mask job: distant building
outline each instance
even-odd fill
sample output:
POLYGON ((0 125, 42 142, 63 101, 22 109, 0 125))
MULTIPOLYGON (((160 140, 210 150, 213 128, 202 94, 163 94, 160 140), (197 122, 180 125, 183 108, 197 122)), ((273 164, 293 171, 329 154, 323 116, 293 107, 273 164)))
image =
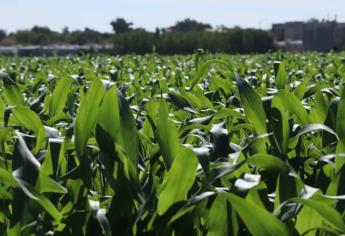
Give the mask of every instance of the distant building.
POLYGON ((311 20, 313 21, 303 22, 298 21, 294 22, 289 22, 281 24, 272 24, 272 32, 273 38, 277 47, 284 50, 293 51, 315 51, 326 52, 332 50, 336 50, 345 46, 345 23, 339 23, 335 21, 323 21, 311 20))

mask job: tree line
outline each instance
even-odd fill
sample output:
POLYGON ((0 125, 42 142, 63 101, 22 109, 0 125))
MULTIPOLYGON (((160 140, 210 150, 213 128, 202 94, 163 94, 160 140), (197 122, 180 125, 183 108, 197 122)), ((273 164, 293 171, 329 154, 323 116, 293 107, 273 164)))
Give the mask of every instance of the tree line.
POLYGON ((83 30, 79 30, 71 31, 66 27, 61 32, 53 31, 47 27, 35 26, 30 29, 26 30, 19 30, 13 33, 8 34, 4 31, 0 29, 0 44, 5 46, 16 45, 20 44, 23 45, 39 45, 62 44, 76 44, 80 45, 91 44, 103 44, 112 42, 113 34, 111 33, 103 33, 87 28, 83 30))
POLYGON ((80 45, 91 44, 113 44, 113 52, 120 54, 134 53, 141 54, 154 52, 164 54, 185 54, 194 52, 197 48, 202 48, 210 52, 241 53, 265 52, 270 50, 274 50, 274 45, 272 37, 269 31, 254 29, 243 29, 239 27, 230 28, 222 26, 223 27, 214 28, 209 24, 190 19, 179 21, 172 26, 165 28, 156 28, 155 32, 150 32, 143 28, 134 28, 132 22, 128 22, 122 18, 118 18, 110 23, 114 33, 102 33, 92 29, 86 28, 83 30, 70 31, 66 26, 61 32, 53 31, 47 27, 35 26, 27 30, 20 30, 8 34, 4 31, 0 29, 0 45, 39 45, 62 44, 76 44, 80 45))

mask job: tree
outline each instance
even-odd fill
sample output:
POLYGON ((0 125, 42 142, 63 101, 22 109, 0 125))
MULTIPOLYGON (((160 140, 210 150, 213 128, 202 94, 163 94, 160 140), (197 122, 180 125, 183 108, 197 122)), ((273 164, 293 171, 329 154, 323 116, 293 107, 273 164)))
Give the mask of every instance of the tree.
POLYGON ((113 29, 113 30, 116 34, 128 32, 132 30, 131 26, 134 24, 132 22, 128 22, 124 19, 122 18, 118 18, 114 21, 113 21, 110 23, 113 29))
POLYGON ((68 35, 70 32, 68 27, 66 26, 64 26, 62 30, 62 34, 64 35, 68 35))
POLYGON ((210 24, 199 22, 195 20, 187 18, 186 20, 176 22, 176 24, 168 29, 172 30, 170 31, 177 32, 181 32, 198 31, 204 31, 207 29, 212 29, 212 27, 210 24))
POLYGON ((4 39, 6 38, 6 32, 4 30, 0 30, 0 42, 4 39))
POLYGON ((116 35, 115 34, 114 41, 114 49, 115 49, 117 53, 125 54, 130 53, 134 53, 143 54, 152 52, 152 51, 154 44, 155 39, 154 38, 154 33, 148 32, 144 30, 140 29, 136 29, 129 32, 116 35))
POLYGON ((34 33, 36 33, 49 34, 53 32, 47 27, 35 26, 30 30, 34 33))
POLYGON ((309 19, 308 18, 307 23, 318 23, 319 21, 317 18, 313 17, 309 19))

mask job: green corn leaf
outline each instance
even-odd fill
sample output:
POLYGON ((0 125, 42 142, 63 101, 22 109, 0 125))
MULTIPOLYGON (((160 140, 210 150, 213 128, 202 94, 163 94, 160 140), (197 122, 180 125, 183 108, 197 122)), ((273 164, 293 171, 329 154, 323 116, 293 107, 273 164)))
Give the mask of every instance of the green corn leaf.
POLYGON ((189 149, 181 147, 178 155, 175 159, 170 170, 169 170, 164 178, 158 199, 158 205, 157 210, 159 215, 164 214, 168 209, 171 206, 175 203, 181 201, 186 200, 188 192, 194 182, 196 175, 196 169, 198 164, 198 160, 193 151, 189 149))
POLYGON ((330 133, 328 134, 334 135, 338 140, 338 136, 337 133, 325 125, 321 124, 309 124, 305 126, 304 126, 302 130, 300 131, 299 132, 296 136, 297 137, 307 134, 316 132, 320 131, 324 131, 330 133))
POLYGON ((125 154, 130 161, 129 163, 130 167, 129 167, 131 174, 134 179, 137 179, 137 166, 139 151, 138 149, 139 145, 139 139, 134 118, 131 110, 128 104, 125 99, 121 93, 116 90, 118 89, 114 86, 107 90, 104 96, 100 110, 98 118, 98 123, 112 138, 115 143, 116 141, 118 145, 122 147, 125 154))
POLYGON ((85 147, 91 134, 95 127, 101 102, 105 91, 103 85, 99 80, 95 80, 95 81, 91 83, 90 87, 85 96, 82 100, 79 108, 77 116, 75 122, 74 130, 75 138, 75 143, 78 157, 81 158, 84 152, 85 147))
MULTIPOLYGON (((345 89, 343 89, 340 100, 338 104, 338 108, 336 120, 336 131, 338 135, 339 139, 336 149, 336 153, 345 153, 345 105, 345 89)), ((345 163, 345 159, 340 157, 336 157, 336 170, 339 171, 345 163)))
POLYGON ((308 80, 306 80, 306 79, 302 81, 297 87, 294 91, 294 95, 300 100, 304 97, 304 95, 307 90, 308 80))
POLYGON ((210 59, 202 64, 194 74, 192 79, 191 90, 197 85, 203 75, 205 74, 209 67, 210 66, 213 64, 218 64, 223 66, 231 71, 232 71, 232 69, 231 65, 224 61, 216 59, 210 59))
POLYGON ((15 187, 17 187, 18 186, 14 178, 10 172, 5 169, 1 168, 0 171, 0 182, 8 186, 15 187))
POLYGON ((261 169, 269 171, 278 172, 287 174, 289 171, 288 167, 286 165, 282 160, 275 156, 267 154, 255 154, 248 159, 247 163, 255 166, 260 168, 261 169))
POLYGON ((17 137, 17 138, 14 149, 12 165, 12 173, 15 178, 20 179, 28 183, 28 184, 35 185, 37 178, 38 178, 41 165, 39 162, 30 151, 27 146, 23 138, 22 139, 22 135, 17 132, 16 131, 17 137))
POLYGON ((280 235, 284 235, 288 236, 290 233, 286 225, 285 225, 280 221, 272 214, 265 209, 257 205, 250 201, 241 198, 233 194, 228 193, 227 197, 232 206, 238 214, 246 226, 251 235, 257 236, 280 235))
POLYGON ((275 95, 281 99, 281 102, 287 110, 296 116, 299 122, 303 125, 305 125, 311 123, 315 123, 312 118, 310 118, 307 112, 301 103, 299 99, 292 94, 285 90, 281 90, 275 95))
POLYGON ((174 124, 169 118, 169 112, 167 106, 165 102, 161 101, 159 107, 158 111, 157 130, 158 141, 160 146, 162 155, 164 159, 164 162, 168 170, 169 169, 170 169, 172 164, 174 160, 179 154, 179 145, 178 132, 174 124))
POLYGON ((216 198, 212 204, 209 211, 208 216, 207 227, 208 225, 208 231, 207 235, 209 236, 228 235, 228 225, 229 223, 228 216, 227 201, 226 194, 218 193, 216 198))
POLYGON ((254 125, 256 130, 259 134, 263 134, 267 133, 266 120, 267 119, 263 105, 259 96, 250 86, 247 82, 237 75, 236 78, 236 82, 240 97, 241 102, 244 109, 244 111, 250 123, 254 125))
POLYGON ((36 181, 38 178, 41 165, 35 158, 29 150, 23 139, 19 133, 17 133, 17 139, 14 156, 15 158, 13 161, 12 171, 14 179, 18 185, 28 197, 34 200, 44 208, 56 221, 60 221, 62 219, 62 215, 60 213, 50 201, 42 194, 34 188, 36 181))
MULTIPOLYGON (((322 218, 316 211, 311 208, 307 206, 303 206, 303 207, 296 217, 296 228, 299 233, 302 234, 313 228, 322 226, 322 218)), ((311 233, 309 233, 311 234, 307 234, 308 236, 315 235, 311 233)))
POLYGON ((24 106, 25 104, 24 99, 20 90, 20 89, 14 81, 6 74, 1 72, 0 74, 0 78, 3 82, 4 87, 4 91, 3 91, 6 104, 8 105, 6 106, 11 106, 15 105, 24 106))
POLYGON ((60 222, 63 217, 61 213, 58 210, 46 196, 39 192, 31 185, 20 179, 15 178, 18 184, 27 196, 34 200, 46 210, 48 214, 50 214, 56 222, 60 222))
POLYGON ((325 121, 330 104, 327 98, 327 95, 324 95, 322 91, 318 91, 315 95, 314 94, 315 100, 314 106, 310 114, 313 118, 314 116, 316 121, 317 119, 317 123, 323 124, 325 121))
POLYGON ((40 118, 39 117, 36 113, 25 107, 20 106, 16 106, 12 111, 15 118, 21 125, 22 126, 33 131, 37 139, 36 144, 35 152, 45 149, 46 139, 45 128, 44 128, 40 118))
POLYGON ((133 169, 135 170, 138 168, 136 168, 138 160, 139 150, 138 151, 139 145, 139 139, 137 130, 136 125, 133 114, 124 96, 120 93, 119 94, 119 104, 120 120, 121 128, 122 142, 120 142, 121 145, 124 149, 127 155, 127 156, 132 164, 133 169))
POLYGON ((276 76, 276 81, 275 79, 276 87, 279 89, 284 89, 288 78, 288 75, 285 68, 285 62, 280 62, 278 72, 276 76))
POLYGON ((103 99, 100 111, 99 110, 98 122, 101 127, 109 133, 116 142, 122 143, 122 135, 118 135, 121 133, 121 124, 119 107, 118 102, 117 88, 115 86, 106 91, 106 92, 103 99))
POLYGON ((39 134, 40 130, 43 126, 43 125, 40 118, 36 113, 25 107, 19 106, 18 106, 14 108, 12 112, 16 119, 20 124, 22 126, 26 128, 31 130, 37 135, 39 134))
POLYGON ((271 124, 272 124, 274 134, 273 134, 276 138, 278 143, 280 144, 281 152, 285 155, 288 151, 288 144, 290 132, 290 129, 288 121, 289 117, 289 112, 285 109, 284 105, 279 97, 275 96, 274 96, 272 100, 272 104, 271 105, 272 109, 271 113, 271 119, 274 119, 271 124))
POLYGON ((319 201, 310 199, 292 198, 294 199, 290 199, 290 201, 301 203, 305 206, 312 208, 314 210, 322 217, 323 221, 333 226, 343 233, 345 232, 345 226, 344 221, 342 215, 338 213, 335 209, 328 206, 319 201))
POLYGON ((74 80, 70 77, 66 77, 66 78, 60 80, 55 88, 51 98, 50 100, 49 109, 49 117, 52 118, 59 113, 62 112, 63 108, 64 108, 70 91, 70 87, 74 80))

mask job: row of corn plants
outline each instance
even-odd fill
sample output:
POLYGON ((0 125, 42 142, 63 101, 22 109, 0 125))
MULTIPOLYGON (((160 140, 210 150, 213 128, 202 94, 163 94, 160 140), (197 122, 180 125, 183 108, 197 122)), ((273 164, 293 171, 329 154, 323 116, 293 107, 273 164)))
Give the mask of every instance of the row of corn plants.
POLYGON ((157 55, 112 57, 102 56, 19 58, 0 58, 0 235, 226 235, 334 235, 345 234, 345 164, 345 54, 340 53, 316 54, 273 53, 262 55, 245 55, 241 56, 211 55, 199 51, 193 55, 164 57, 157 55))

